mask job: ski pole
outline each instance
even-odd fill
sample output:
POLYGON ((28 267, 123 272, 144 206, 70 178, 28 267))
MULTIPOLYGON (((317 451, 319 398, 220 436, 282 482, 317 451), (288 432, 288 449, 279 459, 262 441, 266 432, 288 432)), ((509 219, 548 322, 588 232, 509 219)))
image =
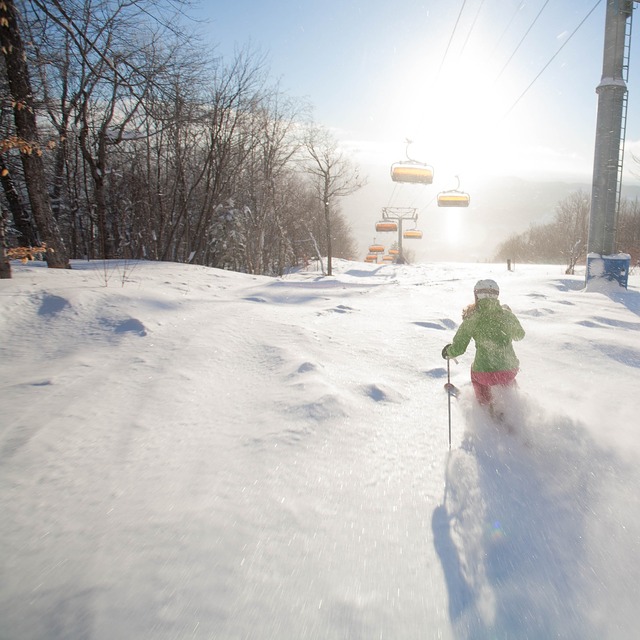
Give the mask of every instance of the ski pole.
POLYGON ((449 451, 451 451, 451 407, 450 376, 450 361, 447 357, 447 385, 448 407, 448 435, 449 451))

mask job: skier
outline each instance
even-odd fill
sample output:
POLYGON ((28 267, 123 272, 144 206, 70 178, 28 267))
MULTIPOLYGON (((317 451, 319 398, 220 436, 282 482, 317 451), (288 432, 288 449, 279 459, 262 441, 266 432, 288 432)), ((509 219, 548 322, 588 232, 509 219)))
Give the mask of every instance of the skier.
POLYGON ((515 384, 515 379, 518 372, 519 362, 512 345, 512 341, 519 341, 524 337, 525 333, 519 321, 507 305, 501 305, 498 298, 499 294, 498 284, 489 278, 477 282, 474 288, 475 303, 465 308, 462 315, 463 320, 452 341, 443 348, 442 355, 444 359, 453 359, 465 353, 471 339, 475 340, 476 352, 471 368, 471 379, 477 400, 482 405, 488 406, 492 415, 494 414, 492 386, 511 386, 515 384))

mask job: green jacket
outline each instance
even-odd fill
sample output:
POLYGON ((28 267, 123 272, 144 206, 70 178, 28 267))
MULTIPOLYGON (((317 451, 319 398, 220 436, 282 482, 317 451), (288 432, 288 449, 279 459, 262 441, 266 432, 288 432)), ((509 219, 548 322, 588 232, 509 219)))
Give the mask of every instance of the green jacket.
POLYGON ((476 347, 476 353, 472 369, 479 372, 488 372, 508 370, 518 368, 519 361, 512 347, 512 341, 517 341, 523 339, 525 333, 520 323, 514 314, 506 307, 502 307, 497 298, 485 298, 477 301, 474 311, 462 322, 455 335, 452 343, 447 350, 447 354, 450 358, 454 358, 464 353, 473 337, 476 347))

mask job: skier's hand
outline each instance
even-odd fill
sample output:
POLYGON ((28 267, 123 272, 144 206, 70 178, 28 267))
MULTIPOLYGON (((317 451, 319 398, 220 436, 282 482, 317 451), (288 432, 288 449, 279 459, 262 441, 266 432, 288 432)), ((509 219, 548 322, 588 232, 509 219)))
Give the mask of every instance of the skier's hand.
POLYGON ((447 360, 451 358, 450 357, 447 353, 448 348, 452 345, 451 344, 447 344, 442 350, 442 355, 443 359, 447 360))

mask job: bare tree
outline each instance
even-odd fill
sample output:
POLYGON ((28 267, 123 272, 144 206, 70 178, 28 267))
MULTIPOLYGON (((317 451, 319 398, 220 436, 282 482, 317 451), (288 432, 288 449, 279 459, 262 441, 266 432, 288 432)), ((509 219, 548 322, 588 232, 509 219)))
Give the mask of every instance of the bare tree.
POLYGON ((238 53, 232 63, 217 70, 212 91, 206 109, 204 123, 207 139, 202 166, 205 191, 205 197, 194 221, 193 232, 188 244, 193 251, 205 257, 217 240, 211 233, 217 207, 227 202, 233 196, 235 179, 243 172, 246 160, 257 143, 251 132, 257 109, 262 101, 265 78, 264 60, 248 50, 238 53))
POLYGON ((629 254, 633 265, 637 265, 640 261, 640 204, 637 199, 630 201, 625 199, 621 201, 620 212, 618 220, 617 241, 619 250, 629 254))
POLYGON ((235 187, 237 200, 241 199, 247 205, 245 259, 251 273, 282 273, 292 254, 290 227, 294 214, 292 208, 296 178, 292 169, 292 159, 299 149, 301 143, 297 134, 297 119, 303 106, 297 101, 285 98, 276 89, 267 92, 259 106, 255 109, 250 131, 251 140, 250 151, 244 163, 240 178, 235 187))
POLYGON ((570 194, 557 205, 554 226, 557 232, 555 236, 561 247, 561 251, 567 263, 566 273, 574 275, 576 263, 585 258, 587 248, 589 215, 590 207, 589 197, 582 190, 570 194))
POLYGON ((50 32, 55 30, 59 36, 43 34, 43 41, 49 41, 57 56, 46 56, 57 61, 58 81, 56 85, 58 108, 49 112, 61 137, 66 140, 70 117, 77 136, 77 142, 93 186, 92 203, 100 256, 107 258, 114 257, 119 236, 118 221, 108 210, 107 191, 110 170, 109 153, 111 147, 130 137, 144 116, 144 102, 158 75, 171 59, 171 52, 158 44, 165 33, 155 18, 148 15, 153 4, 147 0, 107 1, 72 0, 43 2, 39 0, 31 0, 39 17, 47 23, 50 32))
POLYGON ((332 275, 332 220, 339 215, 338 203, 339 199, 355 192, 366 184, 366 178, 362 178, 359 173, 359 169, 353 165, 344 152, 339 147, 337 142, 326 129, 319 127, 311 127, 305 138, 304 145, 310 160, 305 167, 306 173, 311 177, 316 196, 321 203, 324 215, 325 235, 327 254, 327 275, 332 275))
MULTIPOLYGON (((185 37, 179 20, 173 23, 162 12, 188 5, 187 0, 22 0, 24 35, 31 42, 26 54, 33 75, 40 129, 58 141, 55 150, 45 158, 53 215, 75 256, 132 257, 185 261, 257 273, 279 273, 314 253, 313 244, 328 258, 329 273, 333 256, 349 257, 354 252, 349 225, 339 210, 339 200, 364 184, 329 134, 316 127, 304 142, 304 106, 268 84, 264 58, 249 50, 239 52, 230 63, 208 56, 205 48, 194 54, 193 41, 185 37), (299 171, 301 152, 305 151, 306 173, 299 171)), ((17 196, 25 192, 23 171, 13 171, 17 196)), ((12 153, 6 159, 14 166, 12 153)))
POLYGON ((532 225, 526 232, 513 235, 501 244, 496 255, 496 259, 513 259, 519 262, 548 263, 556 263, 567 262, 566 273, 573 274, 578 263, 585 258, 587 244, 589 205, 588 196, 579 190, 570 194, 557 204, 554 220, 547 224, 532 225))
POLYGON ((4 0, 0 4, 0 43, 5 61, 5 67, 9 89, 13 99, 13 108, 16 133, 15 147, 19 149, 32 213, 42 239, 46 244, 48 249, 45 256, 48 266, 54 268, 70 268, 67 252, 60 235, 52 210, 42 155, 44 151, 40 141, 36 118, 35 104, 25 50, 18 23, 18 14, 13 0, 4 0))

